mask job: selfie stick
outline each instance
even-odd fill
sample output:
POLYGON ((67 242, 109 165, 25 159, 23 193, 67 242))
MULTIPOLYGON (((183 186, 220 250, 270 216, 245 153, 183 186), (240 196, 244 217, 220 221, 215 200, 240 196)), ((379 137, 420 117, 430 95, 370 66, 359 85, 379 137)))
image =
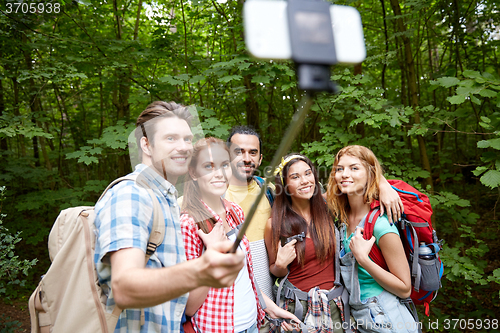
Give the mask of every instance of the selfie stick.
POLYGON ((274 175, 274 171, 280 162, 282 157, 290 148, 305 119, 305 118, 313 103, 312 97, 307 91, 302 99, 298 109, 294 115, 290 124, 277 150, 269 167, 270 171, 265 173, 265 182, 261 187, 258 195, 251 207, 249 212, 246 217, 245 221, 239 231, 233 246, 230 252, 235 253, 247 229, 251 222, 257 208, 258 204, 264 195, 271 180, 274 175))

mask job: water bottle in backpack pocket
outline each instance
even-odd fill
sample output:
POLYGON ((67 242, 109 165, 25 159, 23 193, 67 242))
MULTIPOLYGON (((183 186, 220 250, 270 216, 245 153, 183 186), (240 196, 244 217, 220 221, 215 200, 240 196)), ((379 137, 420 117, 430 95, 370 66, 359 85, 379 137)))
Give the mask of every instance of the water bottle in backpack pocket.
POLYGON ((441 273, 440 275, 441 266, 441 262, 438 258, 437 253, 439 251, 439 247, 435 244, 428 245, 423 242, 421 242, 419 247, 418 262, 420 269, 421 274, 419 286, 415 285, 416 288, 428 291, 437 291, 440 287, 441 273), (434 250, 430 248, 434 248, 434 250))

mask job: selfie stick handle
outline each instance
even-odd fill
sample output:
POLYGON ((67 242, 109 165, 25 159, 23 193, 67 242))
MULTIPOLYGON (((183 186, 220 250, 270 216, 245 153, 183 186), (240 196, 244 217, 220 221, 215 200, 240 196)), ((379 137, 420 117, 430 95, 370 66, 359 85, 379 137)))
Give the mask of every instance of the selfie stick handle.
POLYGON ((305 119, 305 118, 313 103, 312 96, 306 92, 302 99, 298 109, 294 115, 290 124, 274 156, 269 169, 268 167, 269 172, 265 172, 265 181, 261 188, 259 193, 252 205, 245 219, 245 221, 239 231, 236 239, 230 252, 235 253, 248 227, 251 222, 257 208, 258 204, 264 195, 271 180, 274 175, 274 171, 281 160, 282 156, 286 154, 290 148, 305 119))

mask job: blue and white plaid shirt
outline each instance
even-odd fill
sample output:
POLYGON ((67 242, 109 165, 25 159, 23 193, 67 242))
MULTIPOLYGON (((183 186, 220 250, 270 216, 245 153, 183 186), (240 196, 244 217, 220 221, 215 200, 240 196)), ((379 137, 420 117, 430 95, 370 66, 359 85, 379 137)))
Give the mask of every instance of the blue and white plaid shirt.
MULTIPOLYGON (((122 181, 109 190, 103 198, 95 205, 97 236, 95 254, 95 262, 100 284, 108 296, 107 311, 111 313, 115 304, 113 295, 110 290, 111 284, 111 267, 107 253, 126 248, 139 248, 145 252, 153 224, 153 204, 147 190, 132 181, 122 181)), ((143 164, 139 164, 133 172, 141 174, 155 193, 161 205, 165 222, 165 236, 163 241, 148 261, 146 268, 158 268, 172 266, 186 261, 180 224, 180 209, 177 203, 177 192, 174 186, 150 168, 143 164)), ((141 309, 126 309, 121 314, 114 333, 133 332, 179 332, 188 294, 157 306, 144 309, 145 315, 145 323, 142 327, 140 321, 141 309)))

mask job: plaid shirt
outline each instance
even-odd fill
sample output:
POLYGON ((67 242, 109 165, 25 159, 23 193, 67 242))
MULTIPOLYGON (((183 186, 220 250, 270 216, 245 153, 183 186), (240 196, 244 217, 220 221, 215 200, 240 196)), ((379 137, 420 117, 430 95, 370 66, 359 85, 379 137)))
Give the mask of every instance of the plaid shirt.
MULTIPOLYGON (((115 304, 111 286, 111 268, 107 254, 111 252, 126 248, 139 248, 145 252, 153 224, 153 204, 147 190, 132 181, 122 181, 109 190, 103 198, 95 207, 96 215, 95 224, 98 235, 96 241, 95 255, 94 259, 100 283, 104 291, 108 295, 107 306, 107 311, 112 312, 115 304)), ((161 205, 165 222, 165 236, 163 241, 149 260, 146 267, 151 269, 172 266, 186 261, 179 220, 180 210, 176 200, 177 194, 175 187, 147 166, 140 163, 134 172, 141 174, 154 192, 161 205)), ((140 325, 141 309, 127 309, 122 311, 116 327, 115 332, 180 332, 182 316, 186 305, 188 293, 178 298, 156 306, 144 309, 145 315, 145 325, 140 325)))
MULTIPOLYGON (((204 302, 191 320, 195 329, 203 333, 211 332, 215 333, 230 332, 234 332, 234 319, 233 315, 234 305, 234 283, 231 287, 218 289, 214 288, 210 288, 207 296, 204 302)), ((187 214, 181 214, 181 224, 187 260, 198 258, 203 253, 203 243, 197 234, 198 226, 192 217, 187 214)), ((257 310, 257 324, 259 328, 264 317, 264 313, 260 306, 254 278, 252 261, 248 239, 244 236, 241 245, 245 248, 247 268, 252 285, 255 294, 257 310)), ((230 213, 231 206, 243 222, 244 220, 244 214, 242 208, 234 202, 224 201, 226 209, 226 220, 228 224, 232 229, 236 228, 238 221, 234 221, 230 213)), ((221 218, 209 207, 205 205, 218 222, 222 222, 221 218)))

